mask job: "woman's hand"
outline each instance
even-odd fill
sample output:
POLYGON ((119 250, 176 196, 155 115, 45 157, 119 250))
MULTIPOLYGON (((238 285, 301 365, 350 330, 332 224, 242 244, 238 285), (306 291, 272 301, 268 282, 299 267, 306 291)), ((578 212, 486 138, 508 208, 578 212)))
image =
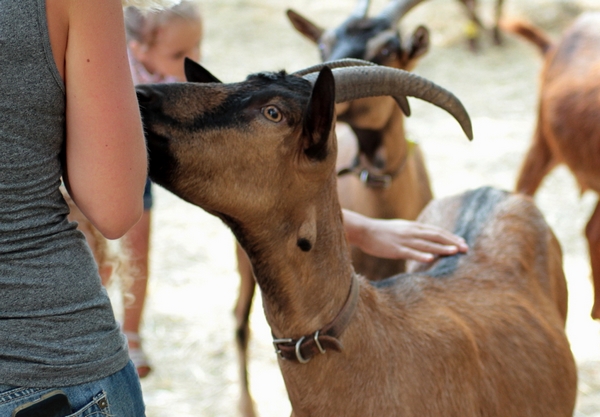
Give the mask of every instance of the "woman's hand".
POLYGON ((349 242, 358 247, 365 253, 382 258, 397 259, 409 259, 421 262, 432 262, 438 255, 451 255, 461 252, 467 252, 468 247, 464 239, 436 226, 417 222, 399 219, 373 219, 348 210, 343 210, 345 229, 349 242))

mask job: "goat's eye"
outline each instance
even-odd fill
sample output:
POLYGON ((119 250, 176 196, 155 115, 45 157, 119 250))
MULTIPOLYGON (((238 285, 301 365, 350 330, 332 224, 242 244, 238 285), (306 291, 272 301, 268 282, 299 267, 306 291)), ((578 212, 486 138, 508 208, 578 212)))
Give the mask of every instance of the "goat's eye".
POLYGON ((276 106, 270 105, 261 109, 263 115, 269 120, 277 123, 278 122, 282 120, 283 116, 279 109, 276 106))

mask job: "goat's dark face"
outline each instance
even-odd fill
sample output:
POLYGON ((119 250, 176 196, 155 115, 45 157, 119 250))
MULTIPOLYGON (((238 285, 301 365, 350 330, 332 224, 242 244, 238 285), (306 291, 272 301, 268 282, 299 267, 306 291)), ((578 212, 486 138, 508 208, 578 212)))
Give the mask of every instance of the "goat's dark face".
POLYGON ((345 58, 354 58, 367 60, 382 65, 390 65, 396 61, 401 51, 401 42, 399 33, 391 27, 389 22, 383 19, 353 18, 335 29, 324 31, 318 42, 322 60, 327 61, 345 58))
MULTIPOLYGON (((370 61, 377 64, 405 70, 411 71, 418 61, 429 49, 429 30, 423 26, 419 26, 404 44, 396 27, 396 23, 385 16, 371 17, 350 17, 337 28, 325 30, 292 10, 288 10, 287 14, 294 27, 303 35, 318 45, 322 61, 327 61, 345 58, 355 58, 370 61)), ((395 102, 389 97, 374 97, 341 104, 337 106, 338 115, 340 120, 350 123, 353 127, 374 130, 382 129, 388 121, 392 113, 396 108, 395 102)))
POLYGON ((411 70, 421 56, 427 52, 429 47, 429 31, 423 26, 419 26, 408 40, 403 44, 395 23, 385 16, 373 17, 351 17, 336 28, 325 30, 292 10, 288 10, 287 15, 294 27, 303 35, 319 46, 322 61, 328 61, 346 58, 354 58, 370 61, 377 64, 407 70, 411 70))
POLYGON ((331 71, 327 69, 322 71, 312 91, 309 81, 282 73, 267 73, 252 75, 245 82, 230 84, 192 82, 138 87, 138 98, 146 131, 150 162, 150 176, 154 181, 186 200, 224 218, 242 220, 246 216, 263 216, 275 206, 285 204, 299 204, 300 199, 310 199, 311 188, 318 190, 320 181, 333 174, 336 154, 336 145, 332 127, 334 123, 334 86, 331 71))

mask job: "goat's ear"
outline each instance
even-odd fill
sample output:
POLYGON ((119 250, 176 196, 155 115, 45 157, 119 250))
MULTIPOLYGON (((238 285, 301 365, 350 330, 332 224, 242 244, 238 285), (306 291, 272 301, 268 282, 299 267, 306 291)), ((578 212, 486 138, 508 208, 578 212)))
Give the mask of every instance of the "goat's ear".
POLYGON ((335 81, 331 69, 325 66, 320 72, 318 77, 314 84, 309 103, 304 115, 303 124, 304 151, 307 156, 314 160, 322 160, 326 158, 328 154, 329 137, 331 132, 335 114, 335 81))
POLYGON ((430 44, 430 37, 429 30, 425 26, 419 25, 415 30, 412 35, 406 48, 408 52, 408 58, 411 60, 418 58, 424 55, 428 52, 430 44))
POLYGON ((318 43, 324 31, 324 29, 318 26, 289 8, 286 13, 288 18, 294 27, 302 34, 309 39, 315 43, 318 43))
POLYGON ((221 83, 221 81, 214 76, 207 70, 199 64, 192 60, 186 57, 184 63, 184 68, 187 82, 208 83, 221 83))

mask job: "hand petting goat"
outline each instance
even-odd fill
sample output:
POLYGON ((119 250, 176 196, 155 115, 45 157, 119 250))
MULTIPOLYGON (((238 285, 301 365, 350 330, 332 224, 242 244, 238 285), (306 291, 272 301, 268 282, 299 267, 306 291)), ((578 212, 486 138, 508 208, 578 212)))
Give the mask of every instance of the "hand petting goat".
POLYGON ((374 256, 390 259, 409 259, 421 262, 431 262, 440 256, 467 252, 468 247, 464 239, 444 229, 432 225, 400 219, 376 219, 364 216, 348 210, 343 210, 346 235, 350 244, 357 246, 364 252, 374 256))

